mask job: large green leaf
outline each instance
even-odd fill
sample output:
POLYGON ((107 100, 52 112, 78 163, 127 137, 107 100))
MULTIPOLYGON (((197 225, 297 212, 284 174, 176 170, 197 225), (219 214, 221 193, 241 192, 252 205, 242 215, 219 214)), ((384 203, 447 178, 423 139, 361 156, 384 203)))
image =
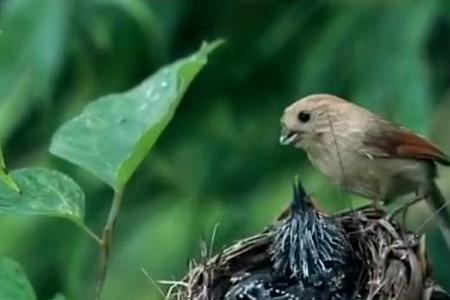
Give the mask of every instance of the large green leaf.
POLYGON ((37 299, 34 292, 32 287, 25 274, 19 265, 15 261, 5 258, 0 260, 0 299, 5 300, 35 300, 37 299))
POLYGON ((33 109, 37 100, 49 99, 55 77, 59 71, 63 59, 65 39, 69 30, 71 1, 49 0, 15 0, 2 3, 0 14, 0 118, 0 141, 6 139, 28 112, 33 109))
POLYGON ((21 192, 18 193, 0 181, 0 213, 38 215, 43 215, 69 218, 79 224, 81 224, 84 216, 84 204, 85 200, 83 191, 71 178, 58 171, 40 168, 30 168, 26 169, 21 169, 11 172, 12 177, 20 188, 21 192))
POLYGON ((188 57, 162 68, 138 86, 126 92, 102 97, 86 107, 82 114, 69 121, 60 128, 53 137, 50 149, 51 153, 87 169, 115 188, 124 186, 137 167, 146 155, 172 117, 179 102, 192 80, 207 62, 207 57, 221 42, 215 42, 210 44, 204 44, 199 51, 188 57))

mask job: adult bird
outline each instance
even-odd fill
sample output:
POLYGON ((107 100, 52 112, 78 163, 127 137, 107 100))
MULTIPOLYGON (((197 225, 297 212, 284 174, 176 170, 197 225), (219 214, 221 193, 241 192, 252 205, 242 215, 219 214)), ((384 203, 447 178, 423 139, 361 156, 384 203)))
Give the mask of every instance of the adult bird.
POLYGON ((450 159, 436 146, 417 134, 403 127, 393 123, 355 104, 333 95, 325 94, 315 94, 300 99, 285 109, 281 119, 281 129, 280 143, 284 145, 290 145, 304 150, 312 164, 337 184, 358 195, 374 200, 376 204, 390 200, 411 193, 416 193, 419 199, 426 199, 433 210, 438 211, 438 220, 446 241, 450 248, 450 216, 445 208, 446 201, 435 182, 437 176, 436 163, 450 167, 450 159))

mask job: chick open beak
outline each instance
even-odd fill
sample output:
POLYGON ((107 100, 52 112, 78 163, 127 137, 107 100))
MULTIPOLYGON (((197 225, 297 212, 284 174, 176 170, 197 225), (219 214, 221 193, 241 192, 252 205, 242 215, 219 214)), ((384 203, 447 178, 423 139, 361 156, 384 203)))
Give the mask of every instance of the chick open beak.
POLYGON ((291 131, 284 127, 283 126, 280 136, 279 141, 281 145, 292 145, 296 143, 299 137, 299 133, 297 132, 291 131))

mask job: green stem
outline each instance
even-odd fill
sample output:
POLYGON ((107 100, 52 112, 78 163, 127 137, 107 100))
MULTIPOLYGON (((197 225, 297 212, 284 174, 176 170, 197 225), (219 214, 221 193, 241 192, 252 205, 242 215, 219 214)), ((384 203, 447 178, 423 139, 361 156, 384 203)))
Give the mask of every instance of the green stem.
POLYGON ((108 218, 103 229, 102 237, 101 242, 101 252, 100 271, 98 281, 95 289, 95 293, 94 300, 100 300, 102 291, 106 277, 107 273, 110 256, 110 252, 112 244, 113 236, 116 220, 120 210, 121 202, 122 204, 123 188, 121 187, 116 189, 114 195, 109 213, 108 218))
POLYGON ((88 227, 83 223, 78 223, 77 221, 77 223, 88 235, 90 237, 100 246, 102 246, 102 239, 101 239, 88 227))

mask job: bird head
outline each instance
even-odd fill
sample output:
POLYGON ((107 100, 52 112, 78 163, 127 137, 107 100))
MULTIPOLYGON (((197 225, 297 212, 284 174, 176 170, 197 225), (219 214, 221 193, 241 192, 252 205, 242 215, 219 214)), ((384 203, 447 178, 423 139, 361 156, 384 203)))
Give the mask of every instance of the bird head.
POLYGON ((319 142, 323 135, 330 133, 330 122, 341 119, 345 119, 345 117, 340 117, 341 113, 340 107, 348 102, 335 96, 327 94, 315 94, 303 98, 297 101, 285 109, 280 121, 281 125, 280 144, 285 145, 292 145, 298 148, 306 148, 319 142))
POLYGON ((296 180, 294 183, 294 198, 291 205, 291 215, 287 218, 277 227, 274 241, 271 246, 270 251, 275 274, 288 277, 307 280, 325 280, 331 272, 336 269, 336 265, 344 264, 349 250, 349 245, 342 227, 338 224, 330 217, 315 208, 310 198, 302 187, 300 181, 296 180))

